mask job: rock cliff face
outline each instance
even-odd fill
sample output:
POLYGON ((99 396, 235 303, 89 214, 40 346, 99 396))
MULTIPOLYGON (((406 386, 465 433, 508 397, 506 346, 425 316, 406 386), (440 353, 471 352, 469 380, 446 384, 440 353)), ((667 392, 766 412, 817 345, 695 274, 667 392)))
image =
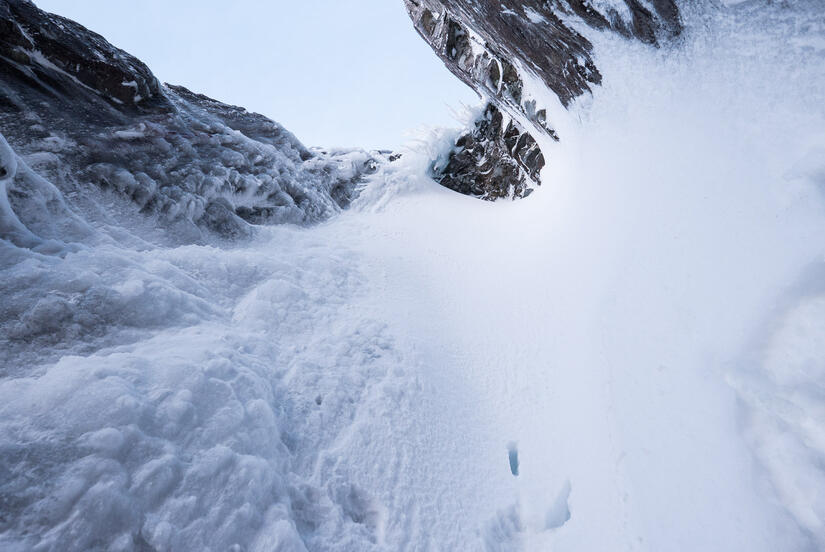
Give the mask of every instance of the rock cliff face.
MULTIPOLYGON (((363 178, 389 159, 386 154, 356 150, 322 152, 309 150, 280 125, 264 117, 176 87, 159 83, 146 65, 75 22, 44 12, 27 0, 0 0, 0 126, 6 139, 34 170, 47 177, 74 202, 91 210, 108 194, 128 200, 136 211, 159 217, 176 241, 199 241, 205 232, 230 237, 248 235, 253 224, 285 222, 303 224, 322 220, 350 204, 363 178)), ((416 29, 454 73, 489 102, 479 118, 458 140, 446 163, 433 169, 441 184, 459 192, 488 199, 526 196, 539 181, 546 154, 538 145, 546 139, 559 140, 542 102, 531 86, 539 82, 556 94, 564 106, 602 81, 586 33, 606 30, 655 46, 680 33, 679 12, 673 0, 504 0, 404 0, 416 29)), ((11 209, 27 217, 26 204, 37 200, 25 187, 12 181, 6 190, 11 209)))
MULTIPOLYGON (((75 22, 42 11, 28 0, 0 0, 0 128, 10 144, 34 170, 45 176, 78 207, 92 210, 111 196, 128 199, 135 211, 158 216, 175 241, 200 241, 204 232, 229 237, 246 235, 254 223, 310 223, 324 219, 350 204, 360 180, 387 159, 384 154, 353 150, 321 153, 310 151, 280 125, 260 115, 198 95, 183 88, 160 84, 146 65, 75 22)), ((38 199, 20 182, 11 182, 6 190, 11 207, 27 225, 37 222, 24 219, 37 209, 26 208, 38 199)))
POLYGON ((526 196, 533 184, 540 184, 539 174, 545 163, 545 156, 538 148, 534 135, 542 134, 554 140, 559 139, 547 117, 547 106, 541 105, 528 84, 537 81, 553 92, 565 107, 603 79, 593 59, 593 46, 585 36, 586 32, 608 31, 655 46, 678 35, 681 30, 679 11, 673 0, 442 0, 404 0, 416 29, 453 73, 488 101, 488 105, 479 121, 459 138, 447 165, 435 168, 435 176, 444 185, 459 192, 489 199, 526 196))

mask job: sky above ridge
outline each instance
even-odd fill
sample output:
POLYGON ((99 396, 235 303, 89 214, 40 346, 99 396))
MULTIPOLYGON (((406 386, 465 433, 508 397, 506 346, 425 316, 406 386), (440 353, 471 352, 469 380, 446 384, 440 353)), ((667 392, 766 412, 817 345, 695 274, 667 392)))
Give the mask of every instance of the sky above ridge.
POLYGON ((271 3, 254 0, 143 0, 134 3, 123 0, 34 0, 40 8, 75 20, 147 63, 161 81, 182 85, 199 93, 261 113, 283 124, 308 145, 396 149, 408 139, 410 133, 423 126, 456 126, 453 113, 464 105, 477 103, 476 95, 451 74, 413 29, 400 0, 277 0, 271 3))

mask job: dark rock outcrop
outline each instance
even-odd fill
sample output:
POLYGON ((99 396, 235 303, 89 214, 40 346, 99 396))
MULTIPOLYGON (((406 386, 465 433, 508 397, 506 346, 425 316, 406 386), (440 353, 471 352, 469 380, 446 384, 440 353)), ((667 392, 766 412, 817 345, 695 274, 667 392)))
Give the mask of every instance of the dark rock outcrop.
POLYGON ((146 65, 127 53, 112 46, 101 36, 66 18, 45 13, 28 0, 3 0, 0 4, 0 90, 4 107, 26 111, 31 105, 32 97, 47 99, 55 110, 70 109, 81 110, 84 116, 97 120, 124 122, 126 117, 139 113, 171 112, 172 105, 164 95, 160 84, 146 65))
MULTIPOLYGON (((613 32, 654 46, 677 35, 682 31, 679 12, 674 0, 654 0, 644 4, 638 0, 612 0, 595 5, 587 0, 404 0, 416 29, 451 71, 499 111, 512 119, 493 139, 483 120, 458 140, 450 162, 436 170, 436 178, 449 187, 489 199, 502 197, 501 190, 510 190, 511 197, 523 197, 532 184, 539 184, 538 172, 541 166, 526 163, 522 152, 493 146, 506 140, 504 134, 517 132, 529 136, 529 142, 535 142, 532 133, 559 139, 547 118, 547 110, 531 93, 529 83, 538 81, 555 94, 565 107, 603 79, 592 57, 593 46, 583 33, 585 29, 613 32), (465 161, 473 152, 464 152, 467 143, 475 150, 484 145, 488 161, 477 170, 465 161), (495 155, 502 170, 490 172, 489 165, 495 162, 495 155)), ((487 108, 482 119, 489 119, 487 108)))
POLYGON ((492 200, 509 197, 526 197, 532 190, 525 183, 538 181, 540 172, 546 162, 534 138, 492 104, 488 104, 482 117, 475 122, 475 127, 460 136, 444 167, 435 167, 442 185, 463 194, 477 196, 483 199, 492 200))
MULTIPOLYGON (((286 129, 263 116, 198 95, 180 87, 160 84, 146 65, 75 22, 44 12, 27 0, 0 0, 0 130, 12 146, 32 167, 49 178, 63 194, 88 211, 107 194, 128 199, 136 211, 157 217, 177 241, 199 241, 205 231, 232 238, 249 234, 252 224, 285 223, 305 224, 320 221, 348 206, 357 192, 359 182, 388 159, 386 154, 356 150, 317 152, 307 149, 286 129)), ((12 181, 8 191, 10 202, 20 216, 25 218, 27 193, 12 181)))

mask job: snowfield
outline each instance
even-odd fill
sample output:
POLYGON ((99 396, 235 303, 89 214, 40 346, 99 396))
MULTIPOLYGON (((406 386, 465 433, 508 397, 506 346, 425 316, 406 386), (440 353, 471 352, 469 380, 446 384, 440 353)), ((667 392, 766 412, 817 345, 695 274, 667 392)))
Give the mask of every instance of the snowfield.
POLYGON ((487 203, 446 191, 427 177, 427 166, 444 148, 429 138, 371 176, 352 208, 319 226, 257 226, 253 238, 232 244, 161 246, 149 227, 87 218, 0 139, 0 295, 4 315, 0 372, 0 549, 7 551, 360 551, 379 550, 813 552, 825 549, 825 20, 819 1, 782 4, 738 3, 703 16, 686 13, 686 35, 678 52, 662 52, 597 34, 596 53, 605 83, 592 97, 550 117, 563 140, 551 145, 541 188, 524 201, 487 203), (12 182, 30 189, 32 212, 16 214, 7 198, 12 182))

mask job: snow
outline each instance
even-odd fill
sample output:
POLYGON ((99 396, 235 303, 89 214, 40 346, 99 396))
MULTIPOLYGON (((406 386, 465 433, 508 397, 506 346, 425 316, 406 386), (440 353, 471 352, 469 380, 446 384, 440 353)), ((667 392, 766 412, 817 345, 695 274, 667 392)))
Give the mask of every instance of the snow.
POLYGON ((538 24, 547 23, 546 19, 538 12, 531 8, 527 7, 525 10, 525 14, 529 20, 533 23, 538 24))
POLYGON ((628 4, 622 0, 591 0, 589 3, 595 10, 604 15, 611 20, 617 19, 625 24, 628 28, 632 28, 633 20, 633 16, 628 4))
MULTIPOLYGON (((466 550, 813 551, 825 548, 825 412, 823 408, 825 177, 822 86, 824 59, 812 48, 791 49, 784 30, 774 19, 821 20, 817 6, 802 4, 775 14, 745 6, 704 21, 688 20, 689 30, 683 53, 663 54, 603 35, 593 38, 606 85, 554 121, 563 141, 543 145, 549 153, 542 186, 526 200, 491 204, 451 193, 428 179, 426 170, 450 140, 446 131, 376 171, 351 209, 316 227, 258 226, 252 239, 235 243, 161 245, 144 229, 91 220, 0 140, 1 191, 31 189, 27 203, 2 202, 0 376, 0 544, 2 550, 466 550)), ((363 153, 337 152, 342 174, 363 163, 363 153)))

